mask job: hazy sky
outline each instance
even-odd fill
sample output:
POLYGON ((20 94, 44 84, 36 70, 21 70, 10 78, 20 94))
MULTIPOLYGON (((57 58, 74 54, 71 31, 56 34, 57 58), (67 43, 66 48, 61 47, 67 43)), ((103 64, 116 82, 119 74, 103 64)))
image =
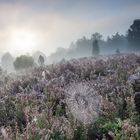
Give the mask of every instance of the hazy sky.
POLYGON ((4 52, 8 50, 13 53, 16 54, 26 53, 27 51, 31 52, 37 50, 43 51, 48 55, 56 50, 57 47, 69 47, 70 43, 83 36, 90 38, 91 34, 95 32, 99 32, 105 36, 113 34, 118 31, 119 32, 125 34, 127 30, 132 23, 135 18, 140 18, 140 0, 0 0, 0 53, 4 52))

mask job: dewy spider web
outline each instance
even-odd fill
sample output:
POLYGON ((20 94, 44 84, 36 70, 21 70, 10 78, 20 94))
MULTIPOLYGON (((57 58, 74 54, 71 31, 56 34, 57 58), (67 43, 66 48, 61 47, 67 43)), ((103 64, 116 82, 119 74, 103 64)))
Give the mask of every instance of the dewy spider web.
POLYGON ((75 118, 80 121, 84 123, 84 124, 88 124, 93 123, 96 121, 99 116, 99 114, 101 106, 101 96, 97 95, 97 94, 93 87, 91 86, 86 82, 82 82, 80 83, 74 83, 70 85, 67 89, 67 97, 66 102, 68 106, 68 107, 75 118))

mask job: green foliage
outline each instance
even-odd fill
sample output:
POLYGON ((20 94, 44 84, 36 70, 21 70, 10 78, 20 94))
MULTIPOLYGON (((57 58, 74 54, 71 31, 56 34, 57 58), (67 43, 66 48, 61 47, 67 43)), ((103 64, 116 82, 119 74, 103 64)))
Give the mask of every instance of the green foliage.
POLYGON ((0 103, 0 126, 5 126, 6 124, 13 125, 14 122, 13 121, 15 117, 15 106, 11 99, 9 98, 4 101, 6 102, 0 103))
POLYGON ((136 112, 133 114, 133 116, 132 120, 134 124, 138 125, 139 128, 140 126, 140 113, 136 112))
POLYGON ((137 111, 140 113, 140 92, 136 93, 135 92, 135 97, 134 98, 136 110, 137 111))
POLYGON ((72 140, 85 140, 87 138, 86 134, 86 130, 83 125, 79 126, 78 126, 75 131, 74 134, 74 136, 72 140))
POLYGON ((32 136, 30 136, 29 140, 40 140, 41 139, 41 135, 38 133, 33 134, 32 136))
POLYGON ((50 136, 50 139, 55 140, 66 140, 67 139, 65 135, 64 137, 62 133, 61 135, 61 132, 57 130, 58 131, 54 131, 50 136))
POLYGON ((26 124, 27 126, 25 115, 22 107, 19 103, 17 106, 16 104, 16 113, 15 111, 16 114, 15 115, 18 128, 20 132, 23 132, 24 128, 25 130, 26 124))
POLYGON ((93 132, 92 136, 97 136, 97 134, 101 134, 102 136, 100 137, 104 137, 106 139, 110 138, 114 140, 118 140, 122 139, 125 140, 129 140, 130 137, 135 140, 139 139, 140 138, 140 134, 138 129, 136 125, 132 125, 129 120, 125 120, 123 121, 117 118, 113 120, 110 120, 112 121, 105 119, 107 118, 99 118, 99 119, 95 124, 92 129, 93 130, 97 130, 93 132))
POLYGON ((89 140, 93 140, 100 139, 103 137, 104 132, 102 126, 103 125, 104 125, 107 120, 105 119, 107 118, 100 117, 96 122, 88 127, 88 131, 87 135, 89 140))
POLYGON ((18 57, 17 57, 14 63, 14 66, 16 70, 26 69, 30 68, 34 66, 34 59, 30 56, 22 55, 18 57))
POLYGON ((37 122, 37 127, 40 127, 38 128, 43 129, 47 127, 46 120, 46 119, 42 117, 38 119, 37 122))
POLYGON ((15 98, 10 97, 6 99, 5 102, 1 103, 0 104, 0 126, 3 126, 10 125, 14 131, 17 123, 17 126, 20 132, 24 132, 23 131, 26 126, 26 121, 25 117, 24 112, 22 109, 20 104, 16 105, 15 98))
POLYGON ((120 133, 121 130, 122 132, 122 123, 120 119, 117 119, 111 122, 111 121, 106 122, 102 127, 104 130, 105 131, 109 132, 110 131, 114 133, 120 133))

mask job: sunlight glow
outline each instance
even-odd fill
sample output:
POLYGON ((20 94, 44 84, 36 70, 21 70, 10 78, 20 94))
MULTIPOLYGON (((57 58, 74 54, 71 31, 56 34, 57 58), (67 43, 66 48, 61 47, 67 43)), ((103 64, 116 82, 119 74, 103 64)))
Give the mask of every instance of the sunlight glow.
POLYGON ((34 51, 37 47, 38 46, 38 42, 37 38, 34 33, 28 31, 16 30, 17 31, 12 31, 9 37, 9 46, 8 44, 9 48, 9 52, 10 51, 17 54, 20 53, 18 54, 30 53, 34 51))

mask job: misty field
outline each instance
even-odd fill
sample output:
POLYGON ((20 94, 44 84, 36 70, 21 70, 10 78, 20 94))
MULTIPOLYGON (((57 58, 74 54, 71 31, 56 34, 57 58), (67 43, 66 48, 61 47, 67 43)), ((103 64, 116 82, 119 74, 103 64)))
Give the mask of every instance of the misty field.
POLYGON ((27 73, 7 74, 1 70, 0 75, 0 139, 11 140, 139 140, 140 138, 140 55, 132 54, 123 55, 104 56, 95 58, 95 57, 75 59, 67 61, 63 60, 59 63, 53 64, 47 66, 37 67, 25 72, 27 73))

